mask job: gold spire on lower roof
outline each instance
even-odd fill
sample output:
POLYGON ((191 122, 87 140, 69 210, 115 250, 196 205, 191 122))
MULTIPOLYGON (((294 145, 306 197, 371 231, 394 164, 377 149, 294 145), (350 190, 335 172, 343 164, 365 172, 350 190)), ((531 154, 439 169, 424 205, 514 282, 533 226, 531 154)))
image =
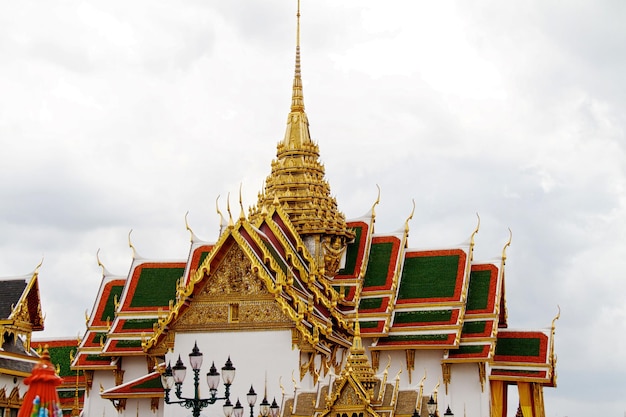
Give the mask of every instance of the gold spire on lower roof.
POLYGON ((262 209, 272 204, 276 198, 301 236, 314 235, 324 235, 330 238, 338 237, 342 246, 354 237, 354 233, 346 227, 345 216, 339 210, 335 198, 331 196, 330 187, 325 178, 324 166, 319 162, 319 146, 311 140, 308 119, 304 109, 300 56, 300 2, 298 1, 295 69, 292 92, 292 101, 284 138, 277 146, 277 158, 271 162, 271 174, 267 177, 264 189, 259 195, 257 206, 252 209, 250 214, 253 221, 261 216, 262 209))

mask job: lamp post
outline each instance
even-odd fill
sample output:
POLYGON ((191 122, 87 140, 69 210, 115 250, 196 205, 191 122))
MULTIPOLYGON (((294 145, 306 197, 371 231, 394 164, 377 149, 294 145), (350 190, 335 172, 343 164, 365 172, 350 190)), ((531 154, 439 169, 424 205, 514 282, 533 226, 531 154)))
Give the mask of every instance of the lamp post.
MULTIPOLYGON (((202 410, 210 405, 214 404, 219 400, 225 400, 223 410, 225 417, 243 417, 244 409, 238 398, 234 407, 230 400, 230 388, 235 376, 235 369, 229 357, 222 369, 221 375, 225 389, 224 397, 218 397, 218 387, 220 380, 220 375, 213 362, 207 375, 210 397, 201 399, 199 376, 203 355, 199 350, 196 342, 189 356, 189 361, 194 374, 194 396, 190 398, 182 396, 182 385, 186 375, 186 367, 179 356, 174 366, 169 363, 161 376, 161 380, 164 391, 164 399, 166 404, 176 404, 192 410, 193 417, 199 417, 202 410), (170 400, 170 391, 175 387, 176 400, 170 400)), ((275 399, 270 406, 266 396, 260 404, 260 417, 279 417, 280 409, 275 399)), ((246 399, 250 408, 250 417, 254 417, 254 406, 258 397, 251 384, 250 391, 246 394, 246 399)))
POLYGON ((196 342, 192 351, 189 355, 189 361, 194 374, 194 396, 191 398, 182 396, 182 384, 186 375, 186 367, 183 363, 180 354, 173 368, 169 363, 161 377, 165 394, 164 398, 166 404, 178 404, 181 406, 192 410, 193 417, 199 417, 201 410, 215 403, 219 400, 226 400, 223 408, 225 416, 229 417, 233 414, 234 408, 230 401, 230 388, 235 376, 235 370, 229 357, 222 369, 222 377, 225 388, 225 392, 224 397, 218 397, 217 393, 220 376, 213 363, 207 375, 207 383, 209 387, 210 396, 207 398, 200 398, 200 391, 199 374, 202 363, 203 355, 199 350, 196 342), (170 392, 175 385, 175 394, 178 400, 170 401, 170 392))
POLYGON ((454 415, 450 408, 449 404, 446 411, 444 414, 445 417, 454 417, 454 415))
POLYGON ((431 394, 430 398, 427 403, 427 407, 428 413, 430 417, 435 417, 437 413, 437 403, 434 399, 432 395, 431 394))
POLYGON ((254 413, 253 409, 257 399, 257 395, 254 390, 252 384, 247 395, 246 396, 247 401, 250 408, 250 417, 254 417, 254 413))

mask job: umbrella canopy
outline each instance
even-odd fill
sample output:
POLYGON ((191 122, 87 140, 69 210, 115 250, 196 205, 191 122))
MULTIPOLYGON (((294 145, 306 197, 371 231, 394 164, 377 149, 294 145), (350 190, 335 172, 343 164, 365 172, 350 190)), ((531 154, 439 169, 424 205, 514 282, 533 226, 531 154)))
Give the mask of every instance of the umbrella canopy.
POLYGON ((62 382, 62 378, 57 375, 54 367, 50 361, 49 351, 45 348, 40 361, 33 369, 32 374, 23 381, 29 388, 24 397, 22 405, 19 410, 18 417, 58 417, 62 416, 59 399, 56 388, 62 382))

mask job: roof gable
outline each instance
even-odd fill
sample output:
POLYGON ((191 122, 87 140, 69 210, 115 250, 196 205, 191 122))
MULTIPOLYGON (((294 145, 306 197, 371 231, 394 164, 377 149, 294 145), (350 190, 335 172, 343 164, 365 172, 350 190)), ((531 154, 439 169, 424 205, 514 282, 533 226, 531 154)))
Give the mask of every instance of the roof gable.
POLYGON ((4 279, 0 280, 0 319, 5 320, 12 314, 15 306, 22 296, 28 282, 27 278, 17 278, 13 279, 4 279))
POLYGON ((36 270, 32 275, 21 277, 4 279, 0 280, 0 320, 6 320, 10 322, 6 326, 11 327, 21 333, 28 335, 28 339, 30 340, 29 332, 43 330, 44 326, 44 319, 42 314, 38 282, 38 273, 36 270))
MULTIPOLYGON (((190 329, 200 325, 197 317, 203 317, 205 329, 213 326, 238 328, 257 327, 269 324, 298 329, 300 336, 313 346, 327 347, 317 343, 320 337, 328 337, 344 345, 350 343, 341 329, 343 315, 335 309, 331 309, 333 299, 328 287, 313 279, 309 269, 313 262, 304 245, 279 207, 273 205, 254 226, 244 218, 229 226, 184 288, 179 289, 173 310, 156 324, 157 333, 144 345, 148 349, 155 349, 157 344, 165 343, 167 329, 190 329), (200 303, 201 299, 211 303, 211 314, 202 313, 200 303), (260 304, 256 303, 254 309, 248 300, 260 300, 267 310, 259 312, 260 304), (196 304, 193 313, 190 306, 196 304)), ((165 344, 158 349, 166 349, 165 344)))

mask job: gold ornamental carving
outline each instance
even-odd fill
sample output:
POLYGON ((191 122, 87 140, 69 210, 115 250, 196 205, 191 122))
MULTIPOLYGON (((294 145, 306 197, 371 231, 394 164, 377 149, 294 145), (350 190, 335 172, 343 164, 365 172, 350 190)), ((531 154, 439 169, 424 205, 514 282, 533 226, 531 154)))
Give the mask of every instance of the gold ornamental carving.
POLYGON ((234 245, 226 254, 220 264, 207 280, 205 285, 199 293, 197 297, 202 298, 209 296, 227 297, 235 295, 241 297, 257 296, 263 294, 269 294, 264 284, 256 275, 252 270, 252 266, 250 261, 238 245, 234 245))
POLYGON ((195 302, 182 314, 173 327, 177 331, 189 331, 209 329, 217 330, 224 329, 267 328, 271 329, 280 328, 289 328, 293 326, 292 321, 273 300, 263 300, 259 301, 242 301, 237 304, 236 320, 233 314, 233 303, 227 302, 195 302))
POLYGON ((441 364, 442 368, 442 371, 443 381, 445 385, 446 393, 447 396, 448 392, 448 387, 451 381, 451 364, 449 363, 443 363, 441 364))
POLYGON ((360 405, 364 402, 362 400, 354 388, 350 383, 346 383, 342 391, 339 396, 334 405, 337 406, 349 406, 360 405))

